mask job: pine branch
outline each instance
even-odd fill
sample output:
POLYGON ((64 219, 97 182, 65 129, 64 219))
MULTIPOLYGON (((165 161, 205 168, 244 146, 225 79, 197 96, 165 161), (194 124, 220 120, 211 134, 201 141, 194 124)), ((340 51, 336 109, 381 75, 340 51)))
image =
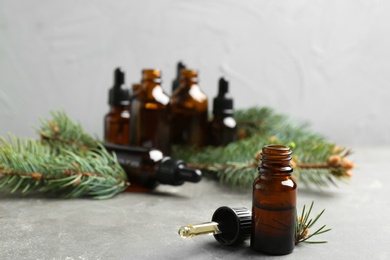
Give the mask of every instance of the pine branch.
POLYGON ((51 112, 52 119, 48 120, 40 118, 41 123, 41 127, 37 129, 38 134, 40 135, 42 140, 50 141, 52 146, 57 146, 61 147, 65 145, 79 151, 86 150, 92 147, 98 147, 100 142, 86 133, 80 124, 72 121, 64 111, 59 111, 55 112, 51 112))
POLYGON ((97 199, 104 199, 109 198, 123 191, 128 185, 126 174, 117 161, 98 141, 87 134, 78 123, 73 122, 64 112, 52 112, 53 120, 41 120, 43 125, 38 131, 43 140, 24 139, 10 136, 8 141, 3 138, 0 139, 0 190, 12 193, 30 194, 35 192, 53 196, 72 198, 87 196, 97 199))
POLYGON ((305 186, 318 188, 337 184, 337 182, 350 179, 353 163, 345 159, 351 152, 347 149, 338 147, 318 134, 310 132, 304 124, 298 125, 285 116, 277 114, 268 108, 251 108, 244 110, 236 111, 235 117, 238 123, 238 134, 239 140, 224 147, 206 147, 202 149, 198 149, 187 147, 175 146, 173 150, 174 156, 187 161, 190 166, 201 169, 208 176, 219 179, 223 183, 241 187, 250 187, 258 174, 256 168, 260 163, 259 152, 263 146, 270 143, 288 145, 293 149, 294 156, 292 162, 294 169, 294 175, 299 182, 305 186))

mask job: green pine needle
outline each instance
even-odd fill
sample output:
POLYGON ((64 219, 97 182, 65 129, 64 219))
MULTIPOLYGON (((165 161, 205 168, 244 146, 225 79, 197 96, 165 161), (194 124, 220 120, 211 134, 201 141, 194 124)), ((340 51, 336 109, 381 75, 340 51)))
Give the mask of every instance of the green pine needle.
POLYGON ((98 141, 87 134, 78 123, 73 122, 64 112, 52 112, 52 120, 41 120, 43 125, 38 131, 43 140, 36 140, 17 137, 10 135, 8 140, 0 137, 0 190, 11 193, 19 193, 25 195, 33 193, 40 193, 52 196, 68 198, 87 197, 98 199, 110 198, 123 191, 128 185, 126 174, 113 155, 108 152, 98 141))
POLYGON ((42 140, 47 140, 53 142, 52 146, 53 145, 61 145, 59 146, 67 145, 75 149, 87 149, 91 147, 97 147, 100 142, 95 138, 94 138, 84 131, 83 127, 78 123, 71 120, 67 114, 63 111, 58 111, 56 112, 51 112, 52 119, 49 120, 40 118, 41 123, 41 127, 37 129, 38 134, 41 136, 42 140))
POLYGON ((332 229, 325 229, 326 225, 321 226, 321 227, 312 233, 309 234, 309 230, 316 224, 318 220, 322 215, 324 213, 325 209, 323 210, 313 219, 310 218, 310 214, 311 214, 314 203, 314 201, 313 201, 310 206, 309 210, 307 212, 306 209, 306 205, 304 205, 301 214, 296 216, 295 237, 295 243, 296 245, 303 242, 316 244, 319 243, 325 243, 328 241, 308 241, 313 237, 330 231, 332 229))

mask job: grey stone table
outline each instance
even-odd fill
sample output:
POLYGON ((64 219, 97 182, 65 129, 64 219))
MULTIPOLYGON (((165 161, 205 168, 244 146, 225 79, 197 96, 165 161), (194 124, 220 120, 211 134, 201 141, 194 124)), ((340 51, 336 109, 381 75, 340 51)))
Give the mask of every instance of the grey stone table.
POLYGON ((301 188, 298 192, 298 210, 315 200, 314 213, 327 208, 319 224, 326 224, 334 230, 324 234, 319 238, 328 240, 328 244, 300 244, 291 255, 273 257, 255 253, 249 247, 249 241, 238 247, 225 247, 217 243, 212 236, 197 237, 192 239, 183 239, 176 234, 179 227, 186 224, 208 221, 216 208, 223 205, 251 207, 251 191, 238 192, 207 179, 198 184, 188 184, 178 187, 160 186, 153 194, 123 193, 112 199, 100 201, 85 199, 63 200, 39 198, 19 198, 0 194, 0 259, 62 259, 66 260, 105 259, 390 259, 390 205, 389 201, 390 190, 387 186, 390 182, 390 148, 370 148, 354 149, 355 153, 352 158, 356 165, 353 178, 350 183, 320 191, 309 191, 301 188))

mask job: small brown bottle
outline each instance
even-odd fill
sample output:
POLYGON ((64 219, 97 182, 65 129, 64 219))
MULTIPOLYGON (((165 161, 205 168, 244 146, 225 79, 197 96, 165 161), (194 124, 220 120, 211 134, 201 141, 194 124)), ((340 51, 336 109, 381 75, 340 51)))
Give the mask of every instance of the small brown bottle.
POLYGON ((123 88, 124 84, 124 74, 119 67, 114 72, 114 85, 109 91, 109 101, 110 109, 109 113, 105 115, 104 120, 104 141, 118 144, 125 145, 129 144, 129 134, 130 102, 130 97, 128 89, 123 88))
POLYGON ((267 145, 262 148, 262 162, 259 168, 259 177, 254 181, 253 190, 252 223, 251 246, 254 250, 273 255, 281 255, 291 253, 294 248, 295 219, 296 217, 296 184, 291 177, 292 168, 290 162, 292 153, 289 147, 278 145, 267 145))
POLYGON ((191 69, 181 69, 180 83, 178 88, 173 93, 171 99, 171 114, 172 118, 171 130, 172 142, 175 144, 187 145, 199 147, 205 146, 207 143, 208 109, 208 101, 207 97, 198 85, 198 71, 191 69))
POLYGON ((181 185, 186 181, 196 183, 200 181, 202 176, 201 171, 197 169, 191 169, 187 168, 184 162, 180 160, 176 160, 169 157, 165 157, 162 152, 156 149, 147 149, 138 147, 124 146, 106 143, 104 145, 108 152, 114 153, 119 163, 126 172, 130 185, 127 191, 142 192, 148 192, 154 189, 157 185, 162 184, 177 186, 181 185))
POLYGON ((163 90, 161 86, 161 74, 160 70, 148 69, 142 70, 142 79, 141 86, 137 86, 137 92, 132 102, 130 111, 132 115, 130 118, 130 144, 136 146, 147 148, 155 148, 161 150, 164 154, 169 155, 171 151, 169 114, 170 112, 170 98, 163 90))
POLYGON ((233 99, 228 96, 228 82, 224 78, 220 78, 219 83, 218 95, 214 98, 213 103, 213 118, 209 126, 209 144, 216 146, 226 145, 231 142, 236 140, 237 137, 236 132, 236 122, 233 116, 234 111, 233 104, 233 99))

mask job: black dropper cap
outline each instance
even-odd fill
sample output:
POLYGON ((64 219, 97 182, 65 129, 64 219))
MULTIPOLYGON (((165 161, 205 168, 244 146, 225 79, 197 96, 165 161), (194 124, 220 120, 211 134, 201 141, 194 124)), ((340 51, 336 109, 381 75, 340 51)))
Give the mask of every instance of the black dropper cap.
POLYGON ((172 93, 179 87, 180 83, 180 74, 181 70, 186 68, 185 64, 180 61, 179 63, 178 61, 177 67, 177 71, 176 78, 173 80, 172 85, 172 93))
POLYGON ((130 101, 130 98, 129 89, 121 87, 124 86, 125 76, 124 72, 119 68, 114 69, 114 83, 113 87, 109 90, 109 105, 113 106, 124 105, 129 105, 130 101))
POLYGON ((175 160, 170 157, 166 157, 162 159, 162 160, 157 171, 157 177, 158 181, 162 184, 166 184, 176 186, 182 185, 186 181, 196 183, 201 180, 202 174, 200 170, 187 168, 184 162, 180 160, 175 160))
POLYGON ((227 115, 232 115, 234 111, 233 108, 233 99, 229 97, 228 93, 229 83, 223 77, 219 79, 218 94, 213 100, 213 114, 216 115, 224 114, 227 115))
POLYGON ((218 223, 218 228, 221 233, 217 234, 214 234, 215 239, 220 243, 224 245, 235 245, 249 238, 251 234, 251 225, 252 227, 251 217, 252 215, 250 211, 244 207, 234 208, 224 206, 217 209, 214 213, 212 217, 212 221, 218 223))

